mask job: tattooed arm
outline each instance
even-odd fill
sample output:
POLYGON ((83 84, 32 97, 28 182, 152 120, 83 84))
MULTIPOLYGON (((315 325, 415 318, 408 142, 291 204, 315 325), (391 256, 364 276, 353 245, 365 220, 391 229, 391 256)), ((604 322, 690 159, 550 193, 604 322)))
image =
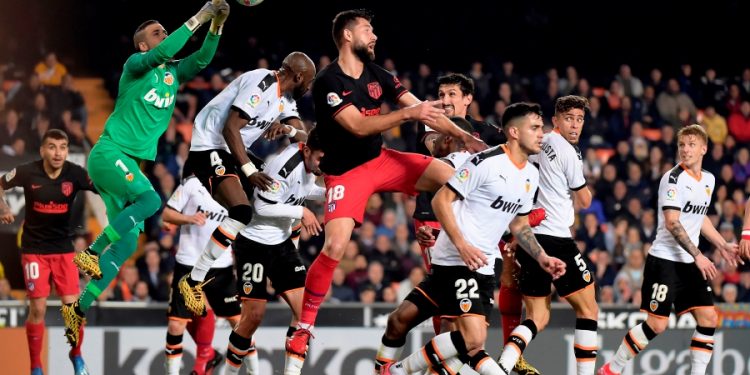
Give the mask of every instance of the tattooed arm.
POLYGON ((550 274, 554 280, 565 274, 566 263, 557 258, 548 256, 536 239, 532 231, 528 221, 528 216, 516 216, 509 226, 510 230, 513 234, 517 243, 533 258, 539 263, 540 267, 550 274))
POLYGON ((690 239, 688 234, 685 229, 679 221, 680 211, 675 209, 666 209, 664 212, 665 226, 673 236, 678 244, 694 258, 696 266, 697 266, 706 280, 713 279, 717 274, 716 268, 712 261, 705 257, 697 247, 690 239))

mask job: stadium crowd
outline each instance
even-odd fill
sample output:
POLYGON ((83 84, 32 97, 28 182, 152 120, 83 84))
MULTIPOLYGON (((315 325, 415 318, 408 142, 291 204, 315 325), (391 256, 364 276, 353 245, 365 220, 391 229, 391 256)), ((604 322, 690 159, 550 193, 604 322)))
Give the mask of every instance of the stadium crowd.
MULTIPOLYGON (((509 61, 490 68, 475 60, 464 73, 475 81, 475 91, 470 116, 497 125, 506 106, 516 101, 531 101, 541 104, 548 124, 556 97, 573 94, 589 97, 591 107, 586 117, 581 147, 587 181, 595 197, 590 208, 579 213, 573 231, 579 247, 593 267, 600 290, 597 295, 600 303, 639 306, 644 260, 657 229, 656 188, 663 173, 674 165, 676 155, 675 133, 680 127, 697 122, 705 127, 711 139, 703 167, 718 177, 709 216, 727 241, 739 242, 746 197, 750 195, 750 68, 737 72, 719 72, 711 67, 699 73, 688 63, 671 72, 656 68, 636 73, 625 63, 607 79, 591 82, 575 67, 551 68, 543 72, 524 72, 509 61)), ((335 274, 328 301, 398 302, 425 276, 419 246, 415 240, 412 216, 415 199, 399 194, 374 194, 368 202, 364 223, 357 229, 335 274)), ((20 70, 27 74, 21 80, 0 62, 0 158, 11 159, 36 154, 42 134, 51 127, 67 131, 72 145, 86 153, 95 140, 86 137, 87 112, 83 97, 75 88, 74 79, 52 51, 35 66, 20 70)), ((179 89, 175 113, 166 133, 160 138, 156 162, 145 165, 147 173, 165 202, 179 184, 183 166, 188 154, 192 126, 196 113, 241 72, 215 64, 179 89)), ((100 299, 123 301, 167 301, 179 231, 161 222, 159 213, 147 221, 145 238, 139 247, 137 260, 121 268, 120 275, 100 299)), ((381 63, 420 99, 436 99, 438 75, 446 73, 440 66, 424 63, 414 68, 397 67, 397 61, 388 57, 381 63)), ((750 302, 750 266, 730 267, 716 255, 712 258, 722 272, 712 283, 717 302, 750 302)), ((384 135, 387 146, 396 150, 415 151, 418 124, 410 123, 384 135)), ((252 68, 266 68, 279 65, 278 57, 286 53, 257 47, 252 68)), ((305 261, 311 262, 322 247, 323 236, 313 237, 303 233, 300 249, 305 261)), ((288 140, 275 141, 258 140, 251 152, 269 160, 288 140)), ((297 105, 308 128, 314 126, 312 103, 308 94, 297 105)), ((76 241, 76 250, 84 250, 93 236, 84 232, 76 241)), ((331 62, 327 56, 319 56, 318 71, 331 62)), ((0 278, 0 297, 6 298, 6 283, 0 278)), ((323 221, 322 206, 312 206, 315 211, 323 221)), ((701 250, 713 253, 709 245, 701 250)))

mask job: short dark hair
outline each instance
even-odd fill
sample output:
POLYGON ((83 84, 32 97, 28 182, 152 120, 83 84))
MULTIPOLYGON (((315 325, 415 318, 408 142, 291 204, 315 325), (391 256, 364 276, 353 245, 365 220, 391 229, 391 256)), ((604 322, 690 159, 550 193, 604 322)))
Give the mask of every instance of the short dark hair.
POLYGON ((582 96, 574 95, 568 95, 557 98, 555 102, 555 114, 565 113, 573 109, 580 109, 586 112, 589 110, 589 103, 588 99, 582 96))
POLYGON ((359 18, 364 18, 370 23, 374 17, 374 13, 372 11, 365 9, 355 9, 340 12, 335 16, 333 20, 332 35, 334 42, 338 48, 340 45, 341 40, 343 36, 343 30, 352 26, 350 25, 359 18))
POLYGON ((543 116, 542 110, 540 105, 535 103, 522 102, 518 102, 508 106, 503 114, 501 121, 503 129, 506 130, 510 123, 519 118, 524 117, 530 114, 535 114, 541 117, 543 116))
POLYGON ((47 139, 62 140, 66 140, 64 141, 69 142, 69 138, 65 132, 59 129, 48 129, 43 136, 42 140, 42 144, 44 144, 47 139))
POLYGON ((475 89, 474 81, 470 78, 463 74, 457 73, 449 73, 438 78, 438 85, 452 85, 454 84, 459 86, 464 96, 469 94, 474 95, 475 89))
POLYGON ((140 41, 139 34, 141 32, 147 27, 153 24, 160 23, 156 20, 151 19, 146 21, 139 25, 135 31, 133 36, 134 48, 135 48, 137 52, 139 49, 138 45, 140 41))
POLYGON ((322 150, 322 146, 321 141, 319 134, 319 130, 318 132, 316 128, 314 128, 308 132, 308 137, 306 143, 305 141, 305 145, 309 148, 314 151, 322 150))

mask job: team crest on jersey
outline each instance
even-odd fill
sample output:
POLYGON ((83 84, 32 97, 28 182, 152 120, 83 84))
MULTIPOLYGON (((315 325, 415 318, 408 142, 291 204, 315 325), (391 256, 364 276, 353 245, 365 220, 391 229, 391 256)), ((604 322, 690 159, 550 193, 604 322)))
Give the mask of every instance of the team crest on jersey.
POLYGON ((326 100, 329 105, 329 106, 333 107, 337 106, 342 103, 342 99, 337 94, 333 92, 329 92, 327 95, 326 100))
POLYGON ((250 96, 250 97, 248 100, 248 105, 252 107, 256 107, 259 102, 260 104, 261 99, 260 95, 254 94, 250 96))
POLYGON ((530 180, 528 179, 526 179, 525 186, 525 190, 527 193, 530 191, 531 183, 530 185, 530 180))
POLYGON ((35 283, 30 281, 30 282, 27 283, 27 288, 29 291, 33 291, 35 288, 35 283))
POLYGON ((655 300, 651 300, 649 306, 650 310, 653 312, 654 312, 658 309, 659 305, 659 303, 655 300))
POLYGON ((459 306, 462 312, 466 313, 471 310, 472 304, 471 300, 464 298, 459 302, 459 306))
POLYGON ((591 280, 591 275, 589 270, 585 270, 582 275, 583 280, 587 283, 589 283, 591 280))
POLYGON ((402 85, 402 84, 398 78, 394 74, 393 78, 394 84, 396 89, 400 88, 402 85))
POLYGON ((174 82, 174 76, 169 72, 165 72, 164 76, 163 81, 166 85, 171 86, 174 82))
POLYGON ((73 192, 73 184, 70 182, 63 182, 61 185, 61 189, 63 194, 67 197, 71 195, 73 192))
POLYGON ((463 182, 467 180, 469 176, 470 173, 467 167, 458 172, 457 179, 461 182, 463 182))
POLYGON ((676 188, 672 187, 670 187, 667 191, 666 195, 668 200, 675 200, 677 195, 676 188))
POLYGON ((219 165, 215 167, 215 174, 219 176, 223 176, 225 174, 226 170, 224 166, 223 165, 219 165))
POLYGON ((332 202, 328 204, 328 212, 331 213, 335 211, 336 209, 336 202, 332 202))
POLYGON ((16 173, 16 168, 13 169, 5 175, 5 180, 8 182, 12 180, 15 177, 16 173))
POLYGON ((253 287, 252 283, 248 282, 245 282, 243 285, 243 290, 244 294, 250 294, 253 289, 253 287))
POLYGON ((125 178, 128 182, 132 182, 134 179, 134 175, 130 172, 128 172, 125 174, 125 178))
POLYGON ((711 193, 711 190, 709 186, 707 184, 705 187, 705 190, 708 196, 709 195, 710 197, 711 193))
POLYGON ((273 181, 270 186, 270 191, 274 193, 275 193, 279 192, 281 188, 281 184, 278 181, 274 180, 273 181))
POLYGON ((284 104, 285 103, 281 102, 279 104, 279 112, 283 112, 284 110, 284 104))
POLYGON ((378 81, 372 82, 367 85, 368 90, 368 94, 374 99, 379 99, 382 94, 382 88, 378 81))

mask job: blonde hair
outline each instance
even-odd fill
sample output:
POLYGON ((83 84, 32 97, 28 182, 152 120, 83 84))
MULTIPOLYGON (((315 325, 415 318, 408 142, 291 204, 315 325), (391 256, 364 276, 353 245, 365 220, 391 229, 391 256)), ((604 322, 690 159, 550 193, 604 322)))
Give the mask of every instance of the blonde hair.
POLYGON ((695 136, 703 140, 704 144, 708 144, 708 136, 704 128, 700 125, 696 124, 691 124, 693 125, 686 126, 679 130, 677 134, 677 139, 683 136, 695 136))

